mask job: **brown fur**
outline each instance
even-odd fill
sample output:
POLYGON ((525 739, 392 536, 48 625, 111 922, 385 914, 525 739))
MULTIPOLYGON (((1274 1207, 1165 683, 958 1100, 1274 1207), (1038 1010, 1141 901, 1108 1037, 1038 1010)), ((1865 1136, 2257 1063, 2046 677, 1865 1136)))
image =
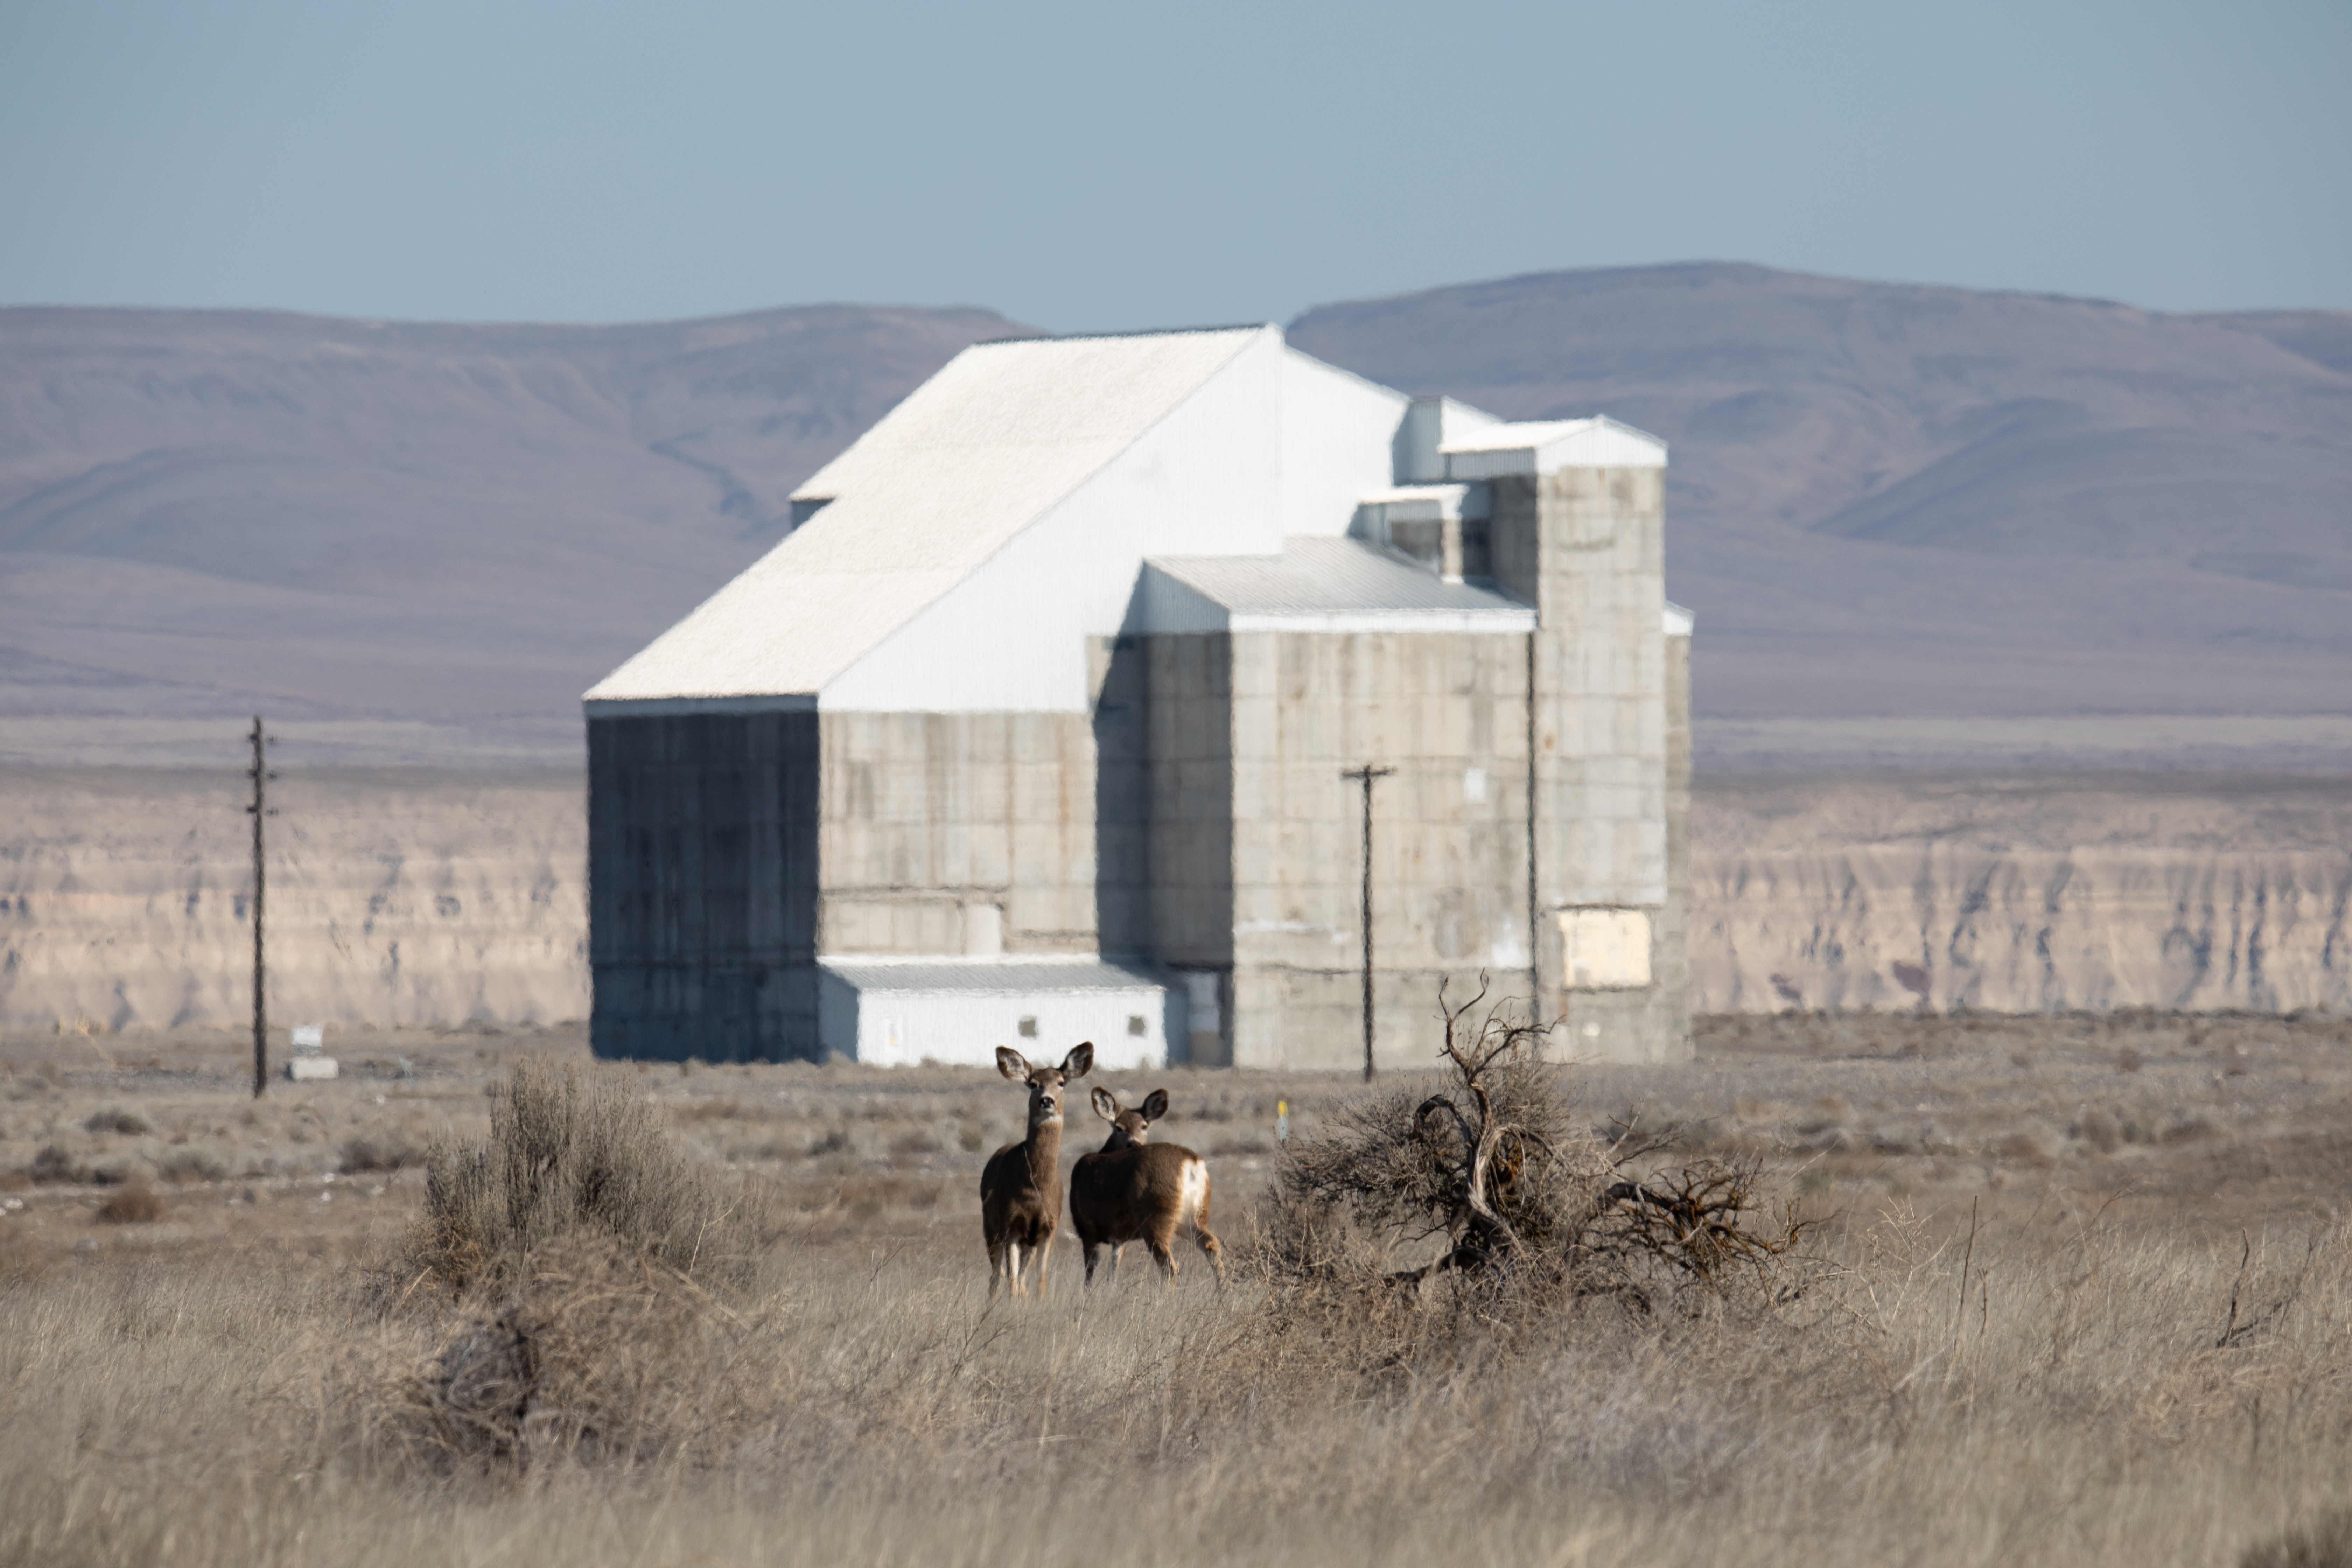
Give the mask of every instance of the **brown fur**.
POLYGON ((1210 1186, 1205 1161, 1180 1145, 1148 1143, 1150 1125, 1165 1115, 1169 1099, 1164 1089, 1153 1091, 1139 1109, 1121 1109, 1111 1091, 1097 1087, 1091 1099, 1096 1112, 1112 1124, 1103 1149, 1080 1157, 1071 1173, 1070 1212, 1081 1243, 1088 1284, 1093 1282, 1099 1248, 1109 1247, 1112 1278, 1116 1279, 1120 1251, 1128 1242, 1141 1240, 1170 1282, 1178 1275, 1171 1244, 1179 1228, 1189 1220, 1193 1239, 1209 1260, 1221 1286, 1224 1281, 1221 1244, 1209 1226, 1210 1186), (1197 1189, 1197 1202, 1187 1205, 1187 1185, 1197 1189))
POLYGON ((1000 1285, 1009 1285, 1013 1296, 1026 1295, 1025 1267, 1034 1261, 1038 1296, 1045 1296, 1051 1245, 1062 1211, 1057 1151, 1064 1124, 1063 1092, 1066 1083, 1086 1076, 1092 1067, 1093 1046, 1087 1041, 1072 1049, 1059 1068, 1032 1067, 1019 1052, 1000 1047, 996 1053, 1000 1071, 1009 1079, 1025 1084, 1030 1093, 1027 1134, 1023 1142, 1000 1148, 985 1164, 981 1182, 983 1231, 991 1265, 990 1296, 992 1300, 1000 1285))

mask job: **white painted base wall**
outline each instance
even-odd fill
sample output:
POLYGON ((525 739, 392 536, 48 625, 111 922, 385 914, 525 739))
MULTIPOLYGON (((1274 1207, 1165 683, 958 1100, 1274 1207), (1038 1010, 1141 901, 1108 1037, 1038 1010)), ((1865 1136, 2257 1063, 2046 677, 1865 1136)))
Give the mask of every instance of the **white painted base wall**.
POLYGON ((965 985, 934 988, 858 985, 828 969, 822 972, 819 1005, 821 1039, 826 1052, 866 1065, 903 1066, 924 1064, 994 1067, 996 1048, 1009 1046, 1036 1064, 1058 1063, 1080 1041, 1093 1042, 1097 1067, 1108 1071, 1165 1067, 1169 994, 1158 985, 1139 984, 1130 989, 1015 989, 1019 965, 1008 965, 1007 987, 985 989, 965 985), (1034 1020, 1034 1034, 1022 1033, 1024 1019, 1034 1020))

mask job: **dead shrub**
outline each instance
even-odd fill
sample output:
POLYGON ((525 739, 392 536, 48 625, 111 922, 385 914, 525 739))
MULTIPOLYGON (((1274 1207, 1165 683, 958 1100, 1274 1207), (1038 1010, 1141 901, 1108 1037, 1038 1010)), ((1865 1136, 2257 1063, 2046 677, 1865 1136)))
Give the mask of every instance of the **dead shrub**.
POLYGON ((743 1362, 762 1350, 749 1323, 686 1274, 607 1236, 581 1232, 542 1249, 472 1309, 450 1315, 421 1364, 369 1378, 373 1434, 396 1457, 441 1468, 483 1468, 513 1474, 562 1465, 616 1467, 719 1458, 749 1436, 761 1414, 749 1393, 763 1380, 741 1374, 743 1362))
POLYGON ((346 1140, 341 1150, 341 1173, 349 1174, 388 1172, 425 1164, 430 1152, 403 1132, 360 1133, 346 1140))
POLYGON ((1434 1095, 1402 1088, 1374 1091, 1328 1112, 1319 1133, 1286 1144, 1265 1217, 1263 1252, 1270 1273, 1295 1285, 1333 1288, 1360 1301, 1375 1282, 1419 1292, 1435 1279, 1453 1287, 1447 1300, 1490 1323, 1542 1315, 1574 1299, 1607 1294, 1646 1308, 1694 1283, 1721 1290, 1743 1278, 1772 1289, 1803 1227, 1786 1208, 1761 1225, 1760 1160, 1702 1160, 1644 1176, 1633 1168, 1666 1145, 1626 1136, 1609 1145, 1580 1124, 1567 1067, 1542 1059, 1543 1031, 1506 1017, 1500 1006, 1472 1021, 1485 993, 1460 1007, 1446 1006, 1441 988, 1447 1085, 1434 1095), (1395 1268, 1398 1257, 1436 1244, 1437 1257, 1415 1267, 1395 1268))
POLYGON ((2005 1136, 1996 1147, 1996 1153, 2002 1160, 2033 1169, 2047 1169, 2054 1164, 2054 1161, 2043 1147, 2039 1138, 2032 1133, 2020 1132, 2005 1136))
POLYGON ((168 1151, 156 1161, 158 1173, 168 1181, 182 1184, 222 1180, 228 1174, 226 1162, 214 1151, 200 1147, 184 1147, 168 1151))
POLYGON ((114 1133, 127 1135, 144 1135, 152 1131, 152 1126, 147 1119, 134 1111, 121 1108, 108 1107, 92 1113, 84 1122, 85 1130, 92 1133, 114 1133))
POLYGON ((99 1221, 110 1224, 153 1223, 163 1218, 167 1211, 164 1201, 143 1178, 133 1178, 110 1195, 95 1212, 99 1221))
POLYGON ((2248 1549, 2239 1559, 2240 1568, 2352 1568, 2352 1510, 2336 1510, 2306 1528, 2290 1531, 2277 1538, 2248 1549))
POLYGON ((2084 1114, 2079 1124, 2079 1134, 2101 1154, 2113 1155, 2126 1141, 2125 1126, 2112 1113, 2103 1109, 2095 1108, 2084 1114))
POLYGON ((436 1145, 427 1152, 425 1212, 412 1244, 413 1266, 461 1288, 483 1278, 521 1274, 531 1252, 583 1236, 601 1237, 689 1278, 733 1280, 749 1273, 748 1227, 709 1173, 689 1163, 675 1148, 658 1112, 627 1076, 606 1070, 579 1071, 534 1058, 515 1066, 507 1083, 493 1088, 488 1141, 436 1145))
POLYGON ((33 1183, 43 1184, 89 1184, 94 1177, 89 1163, 58 1144, 49 1144, 37 1153, 26 1173, 33 1183))

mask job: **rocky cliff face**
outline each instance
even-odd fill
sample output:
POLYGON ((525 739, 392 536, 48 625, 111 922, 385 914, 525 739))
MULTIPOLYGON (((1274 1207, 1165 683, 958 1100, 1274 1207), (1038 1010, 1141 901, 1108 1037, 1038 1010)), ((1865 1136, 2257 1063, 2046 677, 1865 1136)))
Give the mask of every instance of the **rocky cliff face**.
POLYGON ((1695 811, 1693 963, 1695 1011, 1770 1011, 1787 1007, 1967 1008, 2018 1012, 2128 1007, 2277 1010, 2352 1006, 2352 787, 2345 780, 2192 774, 1931 779, 1917 775, 1718 778, 1703 784, 1695 811))
MULTIPOLYGON (((1702 778, 1694 812, 1693 1006, 1700 1013, 1832 1008, 2038 1011, 2066 1008, 2352 1009, 2352 780, 2187 773, 1941 778, 1915 773, 1702 778)), ((583 790, 578 774, 378 771, 288 775, 275 786, 268 902, 271 1016, 281 1024, 542 1023, 583 1016, 588 1006, 583 790)), ((239 775, 121 770, 0 772, 0 1029, 114 1031, 236 1025, 250 1016, 249 842, 239 775)))
MULTIPOLYGON (((383 1025, 546 1022, 584 1016, 588 1003, 583 784, 576 773, 468 774, 387 771, 285 776, 273 785, 266 922, 272 1020, 383 1025)), ((233 1025, 251 1017, 250 820, 240 809, 247 782, 238 774, 129 770, 0 772, 0 1028, 123 1030, 233 1025)))

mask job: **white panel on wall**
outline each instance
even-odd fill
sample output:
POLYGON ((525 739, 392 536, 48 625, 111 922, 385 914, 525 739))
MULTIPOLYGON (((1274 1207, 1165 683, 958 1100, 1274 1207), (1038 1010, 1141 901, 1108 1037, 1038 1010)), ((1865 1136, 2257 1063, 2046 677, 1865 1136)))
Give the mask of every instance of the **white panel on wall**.
POLYGON ((1648 912, 1639 909, 1588 908, 1562 910, 1558 917, 1564 950, 1563 970, 1570 986, 1580 989, 1643 988, 1651 984, 1651 921, 1648 912))

